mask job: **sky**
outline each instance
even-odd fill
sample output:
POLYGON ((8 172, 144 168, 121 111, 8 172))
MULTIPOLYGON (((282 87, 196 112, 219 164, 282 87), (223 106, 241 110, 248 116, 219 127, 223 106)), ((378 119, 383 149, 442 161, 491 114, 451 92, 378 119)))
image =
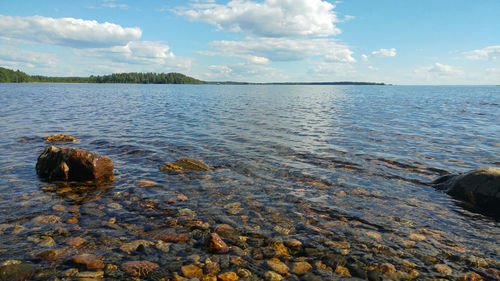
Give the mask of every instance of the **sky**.
POLYGON ((463 1, 459 0, 350 0, 338 1, 316 0, 186 0, 85 0, 73 1, 51 0, 0 0, 0 66, 33 74, 52 76, 84 76, 128 72, 178 72, 206 81, 285 82, 315 82, 360 81, 410 85, 500 85, 500 0, 463 1))

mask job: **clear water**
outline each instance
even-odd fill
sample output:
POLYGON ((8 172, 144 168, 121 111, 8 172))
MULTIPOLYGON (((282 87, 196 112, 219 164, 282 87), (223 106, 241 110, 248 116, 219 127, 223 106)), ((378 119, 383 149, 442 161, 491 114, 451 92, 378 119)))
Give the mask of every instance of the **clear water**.
MULTIPOLYGON (((289 256, 280 258, 289 265, 298 260, 307 260, 313 267, 310 272, 323 279, 340 278, 340 274, 325 272, 314 265, 319 260, 336 269, 325 257, 328 252, 342 256, 348 263, 369 271, 383 263, 392 263, 399 274, 388 278, 405 279, 416 271, 419 279, 443 276, 433 269, 435 264, 444 263, 452 268, 454 278, 472 270, 487 279, 491 270, 499 270, 500 238, 499 222, 465 210, 453 199, 429 186, 431 180, 446 172, 462 172, 477 168, 498 166, 500 151, 500 87, 323 86, 107 85, 15 84, 0 84, 0 261, 15 260, 33 263, 43 269, 56 268, 48 275, 57 277, 72 265, 68 261, 75 253, 88 252, 104 257, 104 263, 120 265, 129 260, 151 260, 162 266, 176 259, 182 264, 191 264, 192 255, 199 255, 202 263, 208 257, 222 256, 207 251, 203 238, 219 224, 228 224, 236 230, 236 236, 224 239, 228 245, 246 251, 243 265, 229 264, 222 272, 246 266, 256 277, 262 278, 269 269, 256 252, 293 238, 302 242, 300 249, 289 249, 289 256), (81 188, 76 191, 38 180, 35 170, 36 159, 47 145, 41 138, 55 133, 65 133, 81 139, 80 143, 64 144, 109 156, 115 164, 116 180, 108 187, 81 188), (186 243, 172 243, 169 253, 154 249, 146 255, 119 251, 121 244, 140 239, 153 240, 150 235, 159 231, 186 233, 190 240, 186 243), (207 173, 171 174, 159 170, 160 166, 180 158, 196 158, 216 168, 207 173), (62 254, 53 259, 40 258, 40 253, 48 249, 62 249, 62 254), (69 247, 65 242, 76 235, 88 241, 81 247, 69 247), (61 219, 52 223, 39 223, 36 217, 54 215, 61 219), (155 181, 156 186, 140 187, 143 180, 155 181), (333 242, 349 242, 349 247, 339 247, 333 242), (423 235, 424 240, 416 239, 412 234, 423 235), (43 244, 49 236, 54 243, 43 244), (474 262, 474 258, 482 260, 482 266, 474 262), (248 237, 245 243, 239 236, 248 237)), ((305 278, 291 274, 291 278, 305 278)))

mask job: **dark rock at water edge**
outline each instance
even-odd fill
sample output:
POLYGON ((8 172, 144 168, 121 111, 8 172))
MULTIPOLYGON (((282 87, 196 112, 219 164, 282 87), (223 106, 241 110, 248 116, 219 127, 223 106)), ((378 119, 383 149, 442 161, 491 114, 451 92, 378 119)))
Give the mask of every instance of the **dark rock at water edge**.
POLYGON ((38 176, 49 181, 93 181, 97 183, 109 182, 113 180, 113 163, 109 157, 100 155, 83 150, 72 148, 60 148, 53 146, 48 146, 38 158, 36 169, 38 176))
POLYGON ((500 219, 500 168, 488 168, 472 171, 467 173, 447 175, 439 178, 433 182, 433 186, 439 190, 443 190, 448 194, 454 197, 462 200, 469 204, 474 210, 497 219, 500 219))

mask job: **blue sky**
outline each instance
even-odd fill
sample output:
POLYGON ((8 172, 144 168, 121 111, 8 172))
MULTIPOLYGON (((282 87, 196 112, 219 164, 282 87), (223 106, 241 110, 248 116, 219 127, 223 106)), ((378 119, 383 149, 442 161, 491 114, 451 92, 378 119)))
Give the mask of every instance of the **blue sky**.
POLYGON ((181 1, 175 0, 97 0, 65 1, 20 1, 2 0, 0 4, 0 66, 22 70, 28 73, 58 76, 76 76, 99 75, 120 72, 180 72, 203 80, 214 81, 282 82, 293 81, 370 81, 397 84, 500 84, 500 0, 465 1, 459 0, 351 0, 337 1, 315 0, 234 0, 230 1, 204 0, 181 1))

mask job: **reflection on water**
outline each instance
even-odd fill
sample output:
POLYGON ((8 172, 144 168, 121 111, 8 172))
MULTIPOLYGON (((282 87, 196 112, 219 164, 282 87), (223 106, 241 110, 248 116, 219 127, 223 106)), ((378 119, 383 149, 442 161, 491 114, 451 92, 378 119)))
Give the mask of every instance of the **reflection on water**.
POLYGON ((279 280, 278 275, 289 280, 333 280, 347 276, 375 280, 378 276, 399 280, 434 278, 456 278, 478 274, 485 280, 499 277, 500 232, 499 223, 461 208, 449 197, 427 185, 439 175, 498 164, 500 128, 500 89, 494 87, 246 86, 102 85, 16 85, 0 84, 0 129, 4 136, 0 140, 0 261, 15 264, 33 279, 84 278, 124 279, 134 275, 144 279, 159 280, 164 277, 176 280, 214 276, 227 281, 232 272, 244 280, 279 280), (67 133, 82 140, 72 146, 109 156, 115 163, 116 180, 110 187, 99 187, 45 183, 36 178, 35 161, 46 145, 41 138, 54 133, 67 133), (161 172, 159 166, 186 157, 198 159, 215 168, 211 172, 180 174, 161 172), (217 233, 230 249, 227 253, 210 247, 211 233, 217 233), (78 254, 91 254, 83 263, 78 254))

